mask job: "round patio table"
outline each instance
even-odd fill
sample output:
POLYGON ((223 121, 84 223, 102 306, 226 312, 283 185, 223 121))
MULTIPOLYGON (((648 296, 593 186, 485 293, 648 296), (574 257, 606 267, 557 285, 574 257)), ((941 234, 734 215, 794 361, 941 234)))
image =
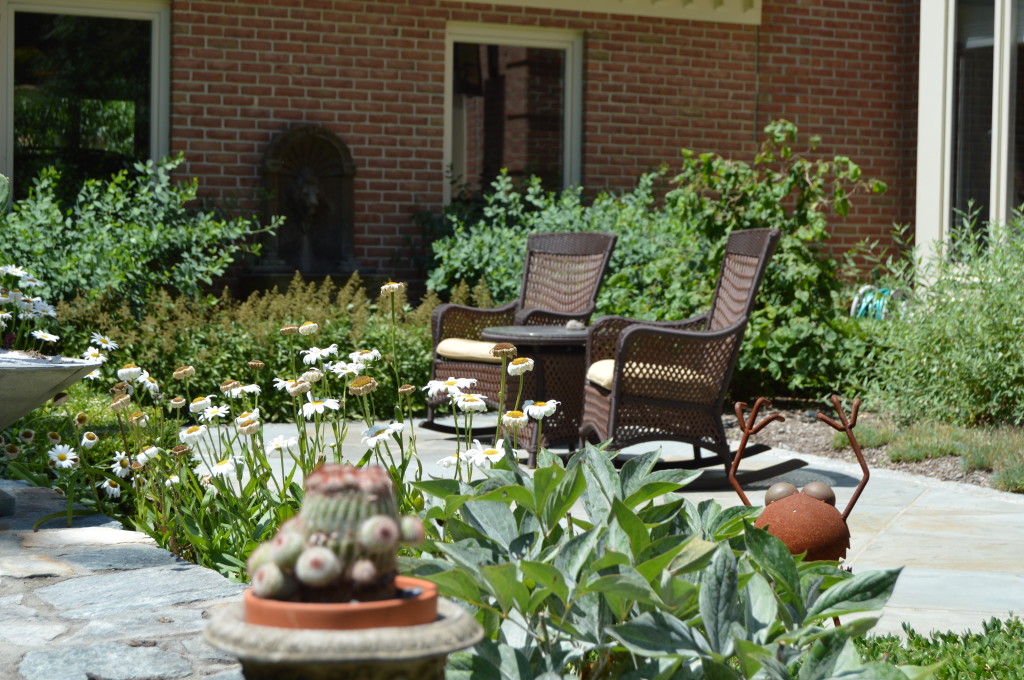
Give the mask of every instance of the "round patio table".
MULTIPOLYGON (((583 402, 583 391, 586 371, 585 360, 587 328, 567 328, 563 326, 499 326, 482 329, 481 340, 511 343, 516 346, 518 356, 532 358, 535 363, 534 370, 526 374, 522 400, 556 400, 561 402, 553 415, 545 418, 541 429, 543 441, 537 441, 536 423, 532 420, 522 433, 528 441, 528 467, 536 467, 536 453, 541 446, 564 444, 574 451, 578 440, 583 402)), ((514 399, 519 387, 517 377, 509 376, 505 393, 514 399)))

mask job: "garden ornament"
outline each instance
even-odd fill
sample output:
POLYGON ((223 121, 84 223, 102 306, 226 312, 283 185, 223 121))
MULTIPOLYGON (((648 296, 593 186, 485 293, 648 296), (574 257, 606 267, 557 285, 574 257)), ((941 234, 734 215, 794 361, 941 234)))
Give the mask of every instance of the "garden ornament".
MULTIPOLYGON (((836 500, 834 492, 828 484, 818 481, 807 484, 802 491, 786 481, 772 485, 765 494, 765 509, 753 525, 759 528, 765 528, 784 543, 792 555, 805 553, 808 561, 823 560, 837 561, 845 557, 849 544, 849 530, 846 521, 869 478, 870 474, 864 457, 853 433, 861 400, 854 399, 851 413, 848 419, 838 396, 833 395, 831 399, 839 416, 839 422, 821 413, 817 413, 817 419, 846 434, 864 474, 842 514, 835 506, 836 500)), ((769 400, 758 398, 748 418, 744 417, 746 403, 738 402, 735 407, 742 437, 728 474, 729 481, 745 505, 750 506, 750 502, 736 479, 736 471, 749 438, 772 422, 785 420, 783 416, 775 413, 757 423, 758 413, 763 405, 771 406, 769 400)))

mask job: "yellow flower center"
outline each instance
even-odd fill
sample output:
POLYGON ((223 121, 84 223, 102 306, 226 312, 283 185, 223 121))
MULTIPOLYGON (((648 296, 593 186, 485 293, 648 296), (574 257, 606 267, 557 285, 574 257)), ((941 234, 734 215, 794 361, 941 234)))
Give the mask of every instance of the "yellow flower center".
POLYGON ((517 411, 516 410, 512 411, 508 411, 507 417, 512 418, 520 418, 524 417, 524 415, 521 411, 517 411))
POLYGON ((186 431, 187 434, 193 434, 200 431, 200 428, 197 426, 190 426, 186 431))
POLYGON ((373 380, 368 376, 360 376, 352 381, 351 385, 355 387, 362 387, 368 385, 373 380))
POLYGON ((524 357, 521 357, 513 359, 511 363, 514 365, 521 365, 526 363, 530 360, 529 359, 524 357))
POLYGON ((192 400, 193 405, 194 404, 200 403, 205 401, 207 397, 198 397, 192 400))
POLYGON ((542 401, 536 401, 538 402, 534 402, 534 406, 538 407, 542 407, 546 406, 546 402, 542 401))
POLYGON ((67 454, 61 453, 57 455, 57 459, 62 462, 68 459, 67 454))
POLYGON ((500 452, 496 449, 488 449, 483 451, 483 454, 488 456, 497 454, 500 452))
POLYGON ((119 463, 120 467, 125 468, 129 467, 129 463, 127 459, 125 458, 124 458, 119 460, 119 463))

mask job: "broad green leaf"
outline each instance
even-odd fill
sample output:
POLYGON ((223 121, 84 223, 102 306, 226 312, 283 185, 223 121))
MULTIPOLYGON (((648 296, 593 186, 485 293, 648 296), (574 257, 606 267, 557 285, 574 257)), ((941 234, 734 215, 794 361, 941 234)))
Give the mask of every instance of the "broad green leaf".
POLYGON ((704 680, 737 680, 740 676, 734 669, 724 662, 714 659, 705 657, 701 659, 701 667, 703 674, 702 676, 704 680))
POLYGON ((626 565, 630 565, 631 561, 629 555, 609 549, 606 549, 603 555, 590 563, 590 571, 597 572, 612 567, 626 565))
POLYGON ((484 535, 498 543, 507 550, 511 542, 516 539, 519 534, 517 524, 511 510, 508 505, 500 501, 485 501, 473 500, 465 503, 462 508, 462 516, 466 523, 484 535))
POLYGON ((622 645, 636 654, 654 657, 669 656, 696 657, 708 651, 706 642, 698 631, 691 628, 677 618, 657 612, 646 612, 625 623, 609 627, 608 633, 622 645))
POLYGON ((693 536, 683 544, 683 548, 676 556, 670 564, 669 569, 674 572, 687 573, 704 567, 710 560, 715 550, 719 549, 719 544, 705 540, 698 536, 693 536))
POLYGON ((538 537, 537 532, 531 532, 518 535, 509 545, 509 554, 514 559, 525 559, 531 554, 531 550, 536 546, 536 542, 538 537))
POLYGON ((622 497, 627 498, 633 495, 648 479, 649 474, 661 455, 660 448, 634 456, 624 463, 619 473, 621 493, 622 497))
POLYGON ((700 585, 699 608, 710 647, 714 652, 727 656, 731 655, 732 649, 730 632, 732 623, 735 619, 737 604, 738 576, 736 560, 731 550, 724 548, 716 552, 709 567, 703 572, 700 585))
POLYGON ((656 471, 648 475, 636 489, 628 494, 624 502, 631 508, 635 508, 647 501, 677 490, 685 486, 701 475, 702 471, 696 470, 670 469, 656 471))
POLYGON ((840 661, 840 656, 848 646, 852 647, 852 643, 849 638, 833 629, 830 633, 834 634, 823 636, 814 642, 808 651, 803 655, 802 662, 797 676, 798 680, 827 680, 833 677, 836 666, 840 661))
MULTIPOLYGON (((759 644, 743 639, 736 639, 735 646, 736 657, 740 664, 743 676, 747 678, 752 677, 761 670, 768 661, 773 658, 771 652, 767 649, 759 644)), ((788 680, 789 677, 788 672, 784 677, 788 680)))
POLYGON ((436 583, 442 595, 460 600, 479 606, 483 604, 482 592, 470 574, 458 569, 422 575, 422 578, 436 583))
MULTIPOLYGON (((582 499, 588 517, 593 518, 603 517, 609 514, 612 499, 619 495, 620 485, 618 475, 608 455, 588 444, 586 450, 571 460, 580 461, 587 483, 582 499)), ((572 462, 569 467, 573 467, 572 462)))
POLYGON ((559 482, 565 477, 566 473, 563 469, 556 467, 538 467, 533 475, 534 492, 536 500, 536 505, 542 515, 547 505, 549 497, 559 482))
POLYGON ((470 651, 453 653, 449 658, 445 667, 445 680, 520 680, 531 677, 532 673, 528 658, 520 651, 506 644, 500 644, 485 638, 470 651))
POLYGON ((552 565, 538 562, 523 560, 519 565, 524 577, 532 579, 535 583, 537 588, 547 588, 552 590, 563 603, 567 603, 569 599, 569 588, 561 572, 552 565))
POLYGON ((550 528, 563 519, 582 494, 587 483, 580 467, 575 467, 560 479, 551 492, 544 500, 541 513, 542 521, 550 534, 550 528))
POLYGON ((603 594, 610 605, 617 609, 620 618, 624 618, 633 601, 660 607, 663 604, 654 589, 633 570, 625 570, 620 573, 597 577, 586 583, 581 589, 585 592, 598 592, 603 594))
POLYGON ((641 520, 621 501, 616 498, 613 502, 612 512, 618 524, 626 534, 634 556, 639 555, 647 546, 650 542, 648 531, 641 520))
POLYGON ((598 528, 576 535, 559 545, 553 560, 554 565, 566 578, 569 582, 575 584, 578 579, 582 567, 593 559, 594 550, 606 529, 598 528))
POLYGON ((756 644, 764 644, 768 641, 772 626, 775 622, 778 611, 775 595, 767 581, 761 574, 755 572, 748 581, 744 593, 744 603, 745 625, 750 639, 756 644))
POLYGON ((802 613, 803 607, 799 577, 794 559, 781 540, 745 521, 745 540, 748 553, 754 561, 772 577, 790 596, 786 600, 802 613))
POLYGON ((525 610, 530 598, 529 591, 520 579, 515 565, 506 563, 501 565, 483 567, 481 570, 489 591, 495 598, 503 612, 508 612, 514 609, 525 610))
POLYGON ((815 602, 807 614, 807 620, 818 620, 855 612, 880 610, 891 595, 902 568, 863 572, 826 590, 815 602))
POLYGON ((654 544, 649 544, 648 548, 643 551, 644 555, 652 554, 654 556, 635 566, 637 570, 648 582, 654 582, 660 575, 664 573, 675 558, 685 548, 686 542, 679 536, 670 536, 654 544), (650 550, 656 546, 659 550, 650 550))
POLYGON ((522 486, 514 485, 506 485, 488 491, 477 496, 474 500, 481 501, 497 501, 509 504, 514 503, 518 505, 533 509, 534 498, 531 492, 522 486))

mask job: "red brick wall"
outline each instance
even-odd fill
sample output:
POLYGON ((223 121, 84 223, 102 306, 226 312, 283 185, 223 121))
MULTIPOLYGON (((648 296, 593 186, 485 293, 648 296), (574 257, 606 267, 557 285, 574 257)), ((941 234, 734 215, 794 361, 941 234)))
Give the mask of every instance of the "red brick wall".
POLYGON ((765 124, 778 116, 795 121, 804 137, 822 135, 824 155, 844 154, 890 185, 889 195, 858 200, 852 216, 834 225, 834 243, 842 248, 865 236, 883 237, 895 221, 909 221, 914 203, 911 188, 916 98, 916 3, 906 0, 765 0, 760 27, 509 7, 435 0, 174 0, 173 13, 171 147, 186 154, 186 172, 199 177, 208 196, 252 199, 259 185, 261 156, 272 138, 298 124, 324 125, 346 142, 355 158, 355 247, 362 274, 417 278, 412 246, 420 235, 412 217, 417 208, 440 209, 444 182, 443 143, 444 27, 449 19, 586 30, 583 182, 588 190, 629 187, 640 172, 677 159, 680 147, 751 159, 765 124))

